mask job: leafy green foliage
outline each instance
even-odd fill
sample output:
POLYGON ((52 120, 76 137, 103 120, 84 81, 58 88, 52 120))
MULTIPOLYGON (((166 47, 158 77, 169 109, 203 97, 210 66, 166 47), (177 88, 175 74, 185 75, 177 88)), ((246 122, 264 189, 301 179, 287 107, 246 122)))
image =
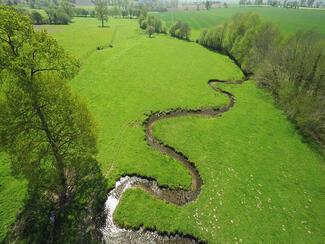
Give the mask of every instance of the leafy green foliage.
POLYGON ((95 10, 96 16, 101 22, 102 27, 104 27, 104 22, 107 22, 108 20, 108 15, 109 13, 108 8, 108 4, 107 0, 95 0, 94 2, 95 6, 95 10))
MULTIPOLYGON (((155 228, 161 231, 179 231, 196 235, 212 243, 225 242, 275 242, 304 242, 313 243, 324 242, 324 218, 321 214, 323 210, 324 174, 323 159, 307 146, 280 110, 272 104, 272 98, 260 89, 256 88, 254 82, 247 82, 242 85, 226 85, 222 87, 236 95, 236 105, 232 110, 216 119, 186 117, 162 121, 154 127, 154 133, 163 141, 183 152, 196 162, 204 181, 204 186, 197 201, 180 208, 156 199, 141 190, 132 190, 125 195, 116 212, 116 221, 126 226, 137 227, 141 226, 155 228)), ((151 111, 160 111, 178 107, 193 108, 208 106, 222 106, 228 100, 207 86, 207 81, 212 78, 227 79, 240 79, 243 75, 230 59, 217 53, 207 50, 192 42, 185 42, 163 35, 150 39, 137 30, 137 20, 113 19, 109 22, 112 28, 96 28, 96 19, 86 18, 75 18, 74 24, 63 26, 45 26, 64 48, 83 58, 83 66, 80 72, 71 83, 73 90, 86 97, 91 110, 98 120, 99 133, 98 135, 99 163, 112 188, 116 179, 125 174, 137 174, 153 177, 162 185, 189 187, 191 179, 179 162, 172 160, 149 147, 144 140, 142 122, 151 111), (107 43, 117 28, 116 44, 113 49, 107 49, 102 52, 92 52, 96 46, 107 43)), ((15 216, 12 212, 16 208, 7 208, 9 213, 1 212, 0 223, 7 221, 8 215, 15 216)), ((210 21, 220 21, 219 17, 214 10, 197 12, 200 13, 211 13, 210 21)), ((10 194, 0 196, 1 202, 10 202, 10 194)), ((3 185, 3 189, 14 189, 7 180, 3 185)), ((195 22, 195 13, 188 12, 194 16, 189 23, 192 27, 195 22)), ((203 17, 198 23, 205 23, 207 19, 203 17)), ((274 10, 274 16, 278 17, 278 10, 274 10)), ((223 18, 224 9, 218 12, 223 18)), ((297 10, 295 16, 304 11, 297 10)), ((283 22, 291 27, 290 21, 283 22)), ((21 200, 20 194, 14 199, 21 200)), ((297 23, 301 23, 300 19, 296 18, 297 23)))
MULTIPOLYGON (((257 89, 254 82, 250 81, 240 85, 225 85, 221 87, 236 96, 236 105, 232 110, 215 119, 196 117, 186 117, 160 121, 154 128, 154 133, 159 139, 183 152, 196 162, 204 181, 204 186, 198 200, 181 208, 158 200, 141 190, 133 190, 127 192, 117 210, 115 218, 116 222, 129 227, 148 227, 163 231, 179 231, 192 234, 213 243, 242 241, 247 242, 323 242, 322 194, 324 186, 323 159, 308 146, 282 112, 273 104, 272 97, 262 90, 257 89)), ((195 108, 210 106, 222 106, 228 99, 214 91, 206 84, 210 78, 229 79, 241 79, 242 73, 229 58, 201 47, 193 42, 185 42, 163 35, 149 39, 141 31, 135 31, 138 24, 136 20, 111 19, 111 28, 96 28, 93 19, 78 18, 75 23, 68 26, 48 27, 51 32, 66 48, 82 56, 88 50, 98 45, 90 37, 95 35, 103 42, 106 36, 110 37, 117 26, 116 44, 113 49, 109 49, 89 55, 79 74, 71 83, 73 88, 88 99, 91 110, 98 119, 99 132, 98 136, 99 160, 101 167, 111 187, 122 174, 137 174, 155 178, 162 185, 189 187, 191 179, 185 169, 176 161, 172 160, 149 147, 145 141, 142 122, 151 111, 161 111, 176 107, 195 108), (75 41, 72 37, 78 33, 85 42, 75 41)))
POLYGON ((325 112, 323 108, 325 107, 325 72, 323 68, 325 64, 325 56, 324 52, 325 42, 318 34, 312 31, 300 32, 285 38, 274 24, 263 22, 257 14, 251 13, 242 13, 236 15, 227 22, 213 29, 203 31, 198 41, 201 44, 210 48, 223 51, 232 56, 238 61, 243 69, 248 73, 257 73, 258 80, 261 85, 270 89, 272 93, 287 113, 290 119, 294 121, 305 135, 313 137, 320 144, 325 144, 325 112))
POLYGON ((225 52, 230 55, 231 55, 240 63, 242 68, 247 72, 253 72, 256 68, 264 59, 268 53, 280 39, 280 33, 278 29, 274 24, 262 22, 261 18, 255 13, 241 13, 235 15, 227 22, 214 28, 207 30, 203 30, 198 40, 200 44, 213 49, 225 52))
POLYGON ((146 29, 146 33, 147 33, 150 38, 155 31, 155 28, 153 26, 149 25, 148 25, 146 29))
POLYGON ((139 25, 141 29, 145 29, 150 38, 152 34, 155 33, 166 33, 166 29, 165 25, 159 18, 152 16, 147 16, 141 15, 139 18, 139 25))
POLYGON ((18 217, 7 238, 9 242, 20 241, 24 240, 28 242, 61 241, 75 242, 95 239, 98 235, 96 227, 98 214, 105 198, 106 185, 96 161, 96 139, 93 121, 86 107, 70 90, 65 81, 73 77, 78 71, 79 62, 63 50, 53 38, 49 37, 45 31, 39 32, 34 30, 27 17, 8 7, 0 7, 0 35, 1 45, 0 58, 3 63, 1 77, 0 145, 2 150, 10 156, 13 173, 26 179, 28 184, 28 196, 23 210, 18 217))
POLYGON ((82 8, 73 8, 73 15, 77 17, 94 17, 95 15, 95 14, 94 10, 90 9, 82 8))
POLYGON ((138 20, 140 28, 142 29, 146 29, 147 25, 146 16, 142 15, 140 15, 138 20))
POLYGON ((60 0, 60 7, 63 11, 64 12, 70 17, 74 16, 73 15, 74 10, 73 9, 74 6, 73 5, 69 0, 60 0))
POLYGON ((211 2, 207 0, 205 3, 205 7, 207 11, 208 10, 211 8, 212 2, 211 2))
POLYGON ((63 10, 65 9, 55 7, 51 7, 47 9, 46 8, 46 12, 48 16, 48 23, 51 24, 69 24, 71 21, 71 17, 63 10))
POLYGON ((325 41, 316 33, 312 31, 299 32, 291 36, 275 47, 272 51, 268 52, 268 57, 259 67, 257 73, 257 78, 261 86, 266 87, 271 91, 275 98, 286 112, 289 118, 294 121, 304 134, 311 137, 321 144, 325 145, 325 72, 325 41))
POLYGON ((190 36, 191 30, 188 24, 178 21, 173 25, 171 26, 169 32, 171 36, 186 40, 189 40, 190 36))
POLYGON ((37 11, 33 11, 31 12, 31 16, 33 23, 34 24, 38 25, 42 23, 43 23, 43 16, 37 11))

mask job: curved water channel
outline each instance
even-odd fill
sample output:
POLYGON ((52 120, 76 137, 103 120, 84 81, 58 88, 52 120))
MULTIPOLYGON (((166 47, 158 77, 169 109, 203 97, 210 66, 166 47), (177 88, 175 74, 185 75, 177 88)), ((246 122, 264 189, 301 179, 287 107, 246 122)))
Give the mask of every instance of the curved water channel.
POLYGON ((114 223, 113 214, 125 190, 132 188, 140 188, 148 192, 158 198, 177 205, 183 205, 195 200, 199 195, 203 181, 194 163, 189 160, 188 157, 170 146, 162 143, 153 134, 153 126, 156 121, 183 116, 197 116, 216 117, 229 110, 234 106, 236 100, 233 94, 217 87, 217 83, 236 84, 240 84, 249 78, 246 77, 241 80, 212 80, 208 81, 208 85, 217 92, 221 93, 227 96, 229 100, 226 105, 219 107, 212 107, 195 110, 188 110, 178 109, 162 112, 153 113, 144 121, 145 131, 145 135, 147 143, 156 150, 175 159, 185 166, 191 175, 192 180, 190 190, 176 189, 174 190, 167 187, 162 187, 158 185, 156 181, 134 176, 126 176, 119 179, 116 183, 114 189, 109 192, 105 205, 106 221, 105 225, 102 229, 104 243, 163 243, 193 243, 202 242, 194 237, 177 235, 163 235, 156 232, 142 229, 138 230, 130 230, 121 228, 114 223))

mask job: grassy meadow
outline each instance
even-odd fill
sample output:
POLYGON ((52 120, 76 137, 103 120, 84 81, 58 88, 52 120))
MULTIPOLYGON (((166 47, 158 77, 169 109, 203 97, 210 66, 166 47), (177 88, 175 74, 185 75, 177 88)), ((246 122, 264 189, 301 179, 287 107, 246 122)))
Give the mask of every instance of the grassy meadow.
MULTIPOLYGON (((323 231, 325 226, 323 213, 324 193, 324 159, 308 146, 266 93, 256 87, 254 81, 249 81, 242 85, 224 85, 223 89, 233 92, 237 98, 237 104, 232 110, 217 118, 186 117, 161 121, 154 127, 154 133, 162 140, 185 154, 196 163, 204 182, 201 194, 196 201, 183 207, 177 207, 159 200, 140 190, 129 190, 124 196, 115 214, 116 221, 122 225, 136 227, 143 226, 164 231, 180 231, 212 242, 245 242, 320 243, 325 241, 323 231)), ((85 99, 98 124, 98 159, 110 186, 123 174, 137 174, 154 178, 162 185, 188 188, 191 179, 185 168, 178 162, 150 148, 144 139, 143 121, 151 111, 160 111, 172 108, 197 108, 209 106, 220 106, 227 102, 226 98, 212 90, 207 84, 209 79, 240 79, 243 75, 235 64, 227 57, 208 50, 192 42, 181 41, 164 35, 157 35, 149 39, 138 27, 137 20, 109 19, 109 28, 98 28, 99 21, 91 18, 75 18, 73 24, 66 26, 42 26, 66 49, 81 59, 82 65, 80 72, 71 82, 74 91, 85 99), (98 51, 95 47, 113 43, 113 47, 98 51)), ((9 162, 3 154, 0 166, 0 240, 4 237, 9 224, 13 222, 25 195, 24 181, 10 177, 9 162)), ((214 25, 211 15, 211 23, 206 19, 197 24, 197 29, 214 25)), ((215 10, 196 12, 202 15, 219 11, 228 11, 232 16, 231 10, 219 9, 215 10)), ((177 13, 167 13, 160 15, 166 19, 177 13)), ((293 32, 294 27, 286 26, 293 32)), ((193 17, 193 23, 199 21, 193 17)), ((274 15, 279 14, 276 8, 274 15)))
POLYGON ((0 154, 0 243, 5 236, 8 229, 12 223, 15 219, 16 215, 23 207, 23 202, 26 192, 26 184, 24 180, 15 178, 11 175, 9 160, 4 154, 0 154))
POLYGON ((253 81, 249 81, 242 85, 225 85, 221 87, 235 94, 237 98, 237 103, 233 109, 216 119, 200 118, 196 117, 171 119, 159 122, 154 129, 155 134, 163 141, 188 155, 191 160, 196 162, 204 182, 201 194, 197 201, 181 208, 165 204, 150 197, 139 190, 135 190, 124 196, 124 200, 116 215, 121 223, 140 226, 144 222, 146 227, 172 231, 180 230, 186 233, 192 233, 212 243, 229 243, 233 242, 254 243, 319 243, 324 241, 324 219, 321 215, 324 201, 324 165, 322 159, 301 141, 301 137, 281 112, 272 104, 272 98, 256 87, 253 81))
POLYGON ((192 39, 197 38, 202 28, 212 27, 224 22, 236 13, 241 12, 255 12, 261 15, 265 20, 277 23, 282 30, 288 33, 295 32, 299 30, 316 29, 325 37, 325 10, 297 9, 290 9, 267 7, 231 7, 227 8, 211 9, 208 11, 204 10, 198 11, 180 11, 174 12, 154 13, 165 21, 168 26, 178 20, 188 23, 192 29, 192 39))

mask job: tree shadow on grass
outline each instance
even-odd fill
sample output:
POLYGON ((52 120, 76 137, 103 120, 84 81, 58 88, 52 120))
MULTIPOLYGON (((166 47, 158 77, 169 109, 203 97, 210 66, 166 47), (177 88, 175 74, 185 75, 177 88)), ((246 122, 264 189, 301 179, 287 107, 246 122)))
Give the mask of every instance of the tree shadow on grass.
POLYGON ((29 183, 28 188, 28 196, 24 204, 24 208, 16 218, 16 220, 9 230, 4 240, 4 243, 87 243, 100 242, 102 236, 100 230, 105 222, 104 204, 107 196, 107 185, 106 180, 103 176, 96 160, 91 159, 89 162, 82 164, 83 168, 80 173, 81 177, 78 178, 75 185, 70 185, 74 190, 69 193, 68 200, 66 204, 62 208, 58 210, 57 196, 47 187, 42 187, 42 181, 38 182, 36 188, 29 183))

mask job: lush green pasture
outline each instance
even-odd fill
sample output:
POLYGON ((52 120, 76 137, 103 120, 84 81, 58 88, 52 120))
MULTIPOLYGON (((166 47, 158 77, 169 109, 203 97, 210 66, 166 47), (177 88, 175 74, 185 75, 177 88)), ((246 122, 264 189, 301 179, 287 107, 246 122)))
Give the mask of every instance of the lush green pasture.
MULTIPOLYGON (((116 213, 116 220, 124 225, 157 228, 161 231, 182 231, 213 242, 249 242, 323 242, 324 216, 322 216, 324 199, 324 160, 302 142, 301 138, 284 116, 273 104, 271 98, 249 81, 243 85, 228 85, 223 87, 237 95, 237 103, 234 109, 219 118, 209 118, 187 117, 162 121, 154 127, 154 132, 159 138, 186 154, 196 163, 204 181, 201 195, 196 201, 181 208, 158 200, 139 190, 128 191, 116 213)), ((206 83, 211 78, 234 79, 242 77, 240 70, 226 57, 210 51, 194 43, 182 41, 162 35, 149 38, 140 31, 136 20, 110 20, 110 28, 99 28, 97 19, 77 18, 71 26, 48 26, 49 32, 67 49, 82 59, 83 63, 79 74, 71 83, 74 90, 85 98, 98 123, 98 132, 99 161, 111 187, 117 178, 125 174, 138 174, 155 178, 163 185, 188 187, 190 183, 189 175, 179 162, 172 160, 149 147, 144 140, 144 131, 142 123, 148 113, 177 107, 194 108, 205 106, 220 106, 226 102, 226 98, 212 90, 206 83), (113 47, 96 52, 96 47, 111 42, 114 35, 113 47)), ((8 161, 4 159, 1 163, 0 222, 0 238, 6 234, 3 226, 9 225, 20 207, 24 192, 23 183, 9 177, 8 161), (15 208, 9 208, 14 199, 15 208)))
MULTIPOLYGON (((160 183, 175 186, 182 185, 186 188, 190 183, 189 175, 179 163, 163 156, 158 152, 151 149, 144 140, 144 130, 142 124, 147 115, 152 111, 159 111, 179 107, 194 108, 225 103, 225 98, 214 93, 207 85, 208 79, 218 74, 219 78, 233 78, 240 77, 241 73, 228 58, 211 52, 193 43, 183 42, 164 36, 157 36, 153 38, 149 38, 140 31, 135 20, 114 20, 111 25, 119 25, 114 47, 93 53, 82 68, 80 74, 71 82, 74 88, 89 100, 89 104, 98 121, 99 131, 99 160, 103 167, 104 172, 112 182, 121 175, 127 173, 134 173, 157 178, 160 183)), ((56 35, 61 33, 52 33, 56 35)))
POLYGON ((0 153, 0 242, 5 236, 6 232, 11 224, 15 219, 17 212, 22 209, 23 205, 23 201, 26 191, 26 186, 25 181, 17 179, 11 176, 11 172, 9 163, 9 159, 3 154, 0 153))
POLYGON ((202 192, 198 200, 194 203, 181 208, 171 205, 167 206, 138 190, 127 193, 117 213, 120 222, 138 226, 143 223, 148 227, 172 231, 181 230, 186 233, 192 233, 213 243, 217 241, 223 243, 237 242, 252 243, 319 243, 324 242, 324 218, 321 214, 324 210, 324 161, 306 145, 293 127, 286 119, 282 112, 273 105, 272 98, 257 88, 251 80, 242 85, 224 85, 223 88, 235 94, 237 98, 237 103, 235 107, 220 118, 212 119, 194 117, 171 119, 159 122, 154 129, 154 133, 162 140, 184 152, 192 161, 196 162, 204 181, 202 192))
POLYGON ((120 27, 117 24, 111 27, 103 28, 97 28, 100 24, 99 21, 93 18, 74 18, 72 24, 63 26, 61 25, 43 25, 35 26, 36 29, 44 29, 48 31, 51 35, 55 37, 60 44, 67 50, 79 58, 83 61, 89 58, 92 53, 95 52, 97 47, 109 44, 112 40, 113 34, 115 29, 120 27))
POLYGON ((168 12, 156 14, 169 25, 178 20, 188 23, 192 28, 192 38, 195 38, 199 35, 200 29, 214 26, 223 22, 228 19, 237 12, 245 12, 250 11, 259 13, 264 18, 269 21, 272 21, 278 24, 283 31, 290 33, 298 30, 302 30, 314 28, 320 32, 321 34, 325 36, 325 10, 296 9, 288 9, 268 7, 231 7, 229 8, 212 9, 208 11, 190 11, 168 12))

